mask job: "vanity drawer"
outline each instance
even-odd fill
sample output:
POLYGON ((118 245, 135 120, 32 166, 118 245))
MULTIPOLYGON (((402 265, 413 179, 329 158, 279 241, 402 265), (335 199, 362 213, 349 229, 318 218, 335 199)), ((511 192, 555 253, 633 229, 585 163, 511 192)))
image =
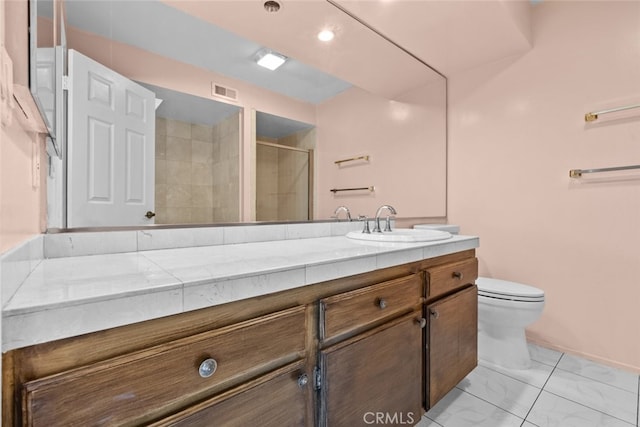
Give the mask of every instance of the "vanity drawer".
POLYGON ((422 274, 413 274, 413 275, 348 292, 339 294, 320 300, 320 325, 319 338, 323 341, 366 326, 411 310, 417 305, 422 304, 423 288, 422 274))
POLYGON ((430 299, 450 292, 465 285, 474 283, 478 276, 478 262, 476 258, 466 260, 442 265, 431 268, 426 271, 427 287, 427 298, 430 299))
POLYGON ((256 379, 213 397, 150 425, 152 427, 235 426, 239 427, 250 426, 271 427, 294 426, 313 426, 311 405, 312 399, 312 385, 305 371, 305 361, 299 361, 262 376, 256 379))
POLYGON ((24 424, 30 426, 45 426, 137 424, 170 410, 186 401, 204 398, 237 382, 301 358, 305 352, 306 306, 300 306, 171 342, 112 359, 29 382, 23 386, 24 424), (217 365, 211 376, 203 377, 201 362, 212 358, 217 365))

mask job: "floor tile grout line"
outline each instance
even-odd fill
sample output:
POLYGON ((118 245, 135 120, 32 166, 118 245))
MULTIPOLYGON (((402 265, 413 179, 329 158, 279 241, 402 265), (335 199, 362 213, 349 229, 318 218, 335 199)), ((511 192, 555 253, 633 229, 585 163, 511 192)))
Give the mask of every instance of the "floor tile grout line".
MULTIPOLYGON (((634 393, 634 392, 624 388, 614 385, 610 383, 604 382, 594 378, 583 375, 580 373, 559 367, 557 367, 557 369, 586 379, 592 381, 605 385, 615 388, 619 390, 624 391, 630 393, 634 393)), ((587 360, 589 359, 584 359, 587 360)), ((596 362, 591 362, 594 363, 596 362)), ((607 365, 602 365, 605 366, 607 365)))
MULTIPOLYGON (((543 386, 542 390, 557 397, 564 399, 573 403, 592 410, 609 417, 617 419, 630 425, 634 425, 627 421, 611 414, 602 411, 585 405, 572 399, 544 389, 553 374, 556 370, 556 368, 562 371, 571 373, 577 376, 596 382, 600 384, 607 385, 628 393, 632 393, 627 390, 621 389, 617 387, 580 375, 573 372, 562 369, 557 366, 565 355, 564 352, 559 359, 551 374, 543 386)), ((638 424, 638 414, 636 414, 636 427, 640 427, 638 424)), ((639 378, 639 392, 640 390, 640 376, 639 378)), ((637 411, 640 412, 640 408, 637 408, 637 411)))
POLYGON ((514 416, 519 419, 525 421, 525 419, 518 415, 487 400, 483 398, 465 390, 464 390, 457 387, 456 388, 464 393, 468 394, 471 396, 491 405, 501 410, 502 411, 514 416))
POLYGON ((432 419, 426 415, 426 413, 422 416, 438 426, 443 427, 444 427, 443 425, 432 419))
POLYGON ((606 416, 617 420, 629 425, 629 426, 633 426, 633 423, 618 417, 586 405, 582 403, 576 401, 569 398, 547 390, 542 390, 547 393, 559 398, 563 399, 575 404, 591 410, 597 412, 606 416))
POLYGON ((564 355, 564 353, 562 353, 558 359, 551 372, 542 386, 539 392, 524 418, 525 423, 526 422, 528 417, 530 414, 537 401, 541 395, 544 390, 545 387, 551 378, 553 374, 556 370, 558 365, 562 359, 564 355))
MULTIPOLYGON (((541 388, 526 381, 516 377, 509 375, 509 373, 504 372, 485 365, 478 365, 497 373, 505 376, 509 378, 520 382, 526 385, 528 385, 537 389, 541 389, 541 388)), ((550 365, 545 365, 548 366, 550 365)))
MULTIPOLYGON (((628 423, 627 421, 618 417, 591 407, 589 407, 581 403, 564 396, 545 390, 545 388, 552 375, 556 372, 556 369, 561 371, 570 373, 585 379, 604 385, 609 386, 624 392, 634 394, 631 391, 588 377, 582 375, 578 373, 559 367, 560 362, 566 353, 562 353, 550 375, 541 390, 560 398, 561 398, 576 404, 590 409, 605 415, 619 420, 623 422, 628 423)), ((640 400, 637 404, 636 427, 640 427, 640 400)), ((636 394, 636 398, 640 399, 640 375, 638 378, 638 394, 636 394)))

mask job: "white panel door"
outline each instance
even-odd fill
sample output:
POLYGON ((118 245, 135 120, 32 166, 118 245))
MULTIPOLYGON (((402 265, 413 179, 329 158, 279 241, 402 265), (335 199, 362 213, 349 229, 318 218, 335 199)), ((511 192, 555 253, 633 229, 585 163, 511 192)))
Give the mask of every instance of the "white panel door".
POLYGON ((154 210, 155 146, 155 94, 112 70, 73 50, 69 50, 69 105, 67 227, 118 226, 152 224, 154 219, 145 217, 146 212, 154 210))

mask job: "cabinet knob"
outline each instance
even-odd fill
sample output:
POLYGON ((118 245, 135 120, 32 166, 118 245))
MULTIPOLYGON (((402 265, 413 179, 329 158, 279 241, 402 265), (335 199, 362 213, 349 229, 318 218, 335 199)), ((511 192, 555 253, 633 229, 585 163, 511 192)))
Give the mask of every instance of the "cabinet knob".
POLYGON ((463 279, 464 276, 462 272, 456 271, 452 273, 452 277, 455 278, 459 279, 463 279))
POLYGON ((439 312, 437 310, 431 309, 430 312, 431 317, 435 319, 438 319, 439 317, 439 312))
POLYGON ((416 321, 420 327, 421 328, 425 328, 427 322, 425 318, 417 318, 416 321))
POLYGON ((147 211, 145 215, 146 218, 150 219, 154 217, 156 215, 155 212, 149 211, 147 211))
POLYGON ((198 370, 199 375, 203 378, 207 378, 213 375, 215 372, 217 368, 217 363, 215 359, 211 358, 208 358, 201 362, 201 363, 198 370))
POLYGON ((306 373, 299 375, 297 382, 299 387, 302 388, 303 388, 308 384, 309 380, 308 376, 306 373))
POLYGON ((377 304, 380 309, 385 309, 387 307, 387 303, 385 299, 381 298, 380 297, 377 301, 377 304))

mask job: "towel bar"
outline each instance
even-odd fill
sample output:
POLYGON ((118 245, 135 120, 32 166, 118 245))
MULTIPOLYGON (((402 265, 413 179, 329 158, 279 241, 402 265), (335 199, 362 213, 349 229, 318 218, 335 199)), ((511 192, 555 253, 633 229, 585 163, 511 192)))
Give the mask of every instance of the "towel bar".
POLYGON ((368 191, 373 192, 375 191, 375 187, 374 186, 370 186, 368 187, 348 188, 344 188, 340 189, 336 188, 330 190, 330 192, 333 192, 334 194, 338 192, 349 191, 368 190, 368 191))
POLYGON ((573 169, 569 171, 569 176, 572 178, 578 178, 585 174, 594 173, 607 172, 627 170, 636 169, 640 169, 640 165, 629 165, 631 166, 610 167, 606 168, 584 169, 573 169))

